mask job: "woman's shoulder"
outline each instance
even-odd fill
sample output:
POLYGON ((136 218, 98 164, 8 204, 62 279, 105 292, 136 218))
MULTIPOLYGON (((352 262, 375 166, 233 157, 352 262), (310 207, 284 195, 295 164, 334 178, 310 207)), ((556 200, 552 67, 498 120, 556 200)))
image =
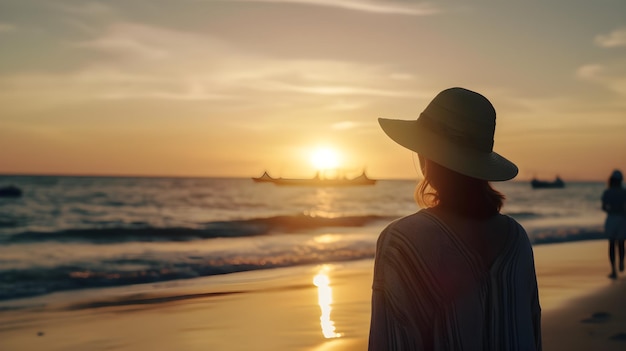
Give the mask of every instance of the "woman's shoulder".
POLYGON ((608 196, 626 196, 626 188, 620 187, 612 187, 605 189, 603 192, 603 197, 608 196))
POLYGON ((383 232, 412 232, 417 230, 421 230, 435 226, 437 225, 435 218, 426 211, 425 210, 421 210, 417 212, 397 219, 389 224, 387 226, 383 232))
POLYGON ((532 245, 531 240, 528 234, 523 226, 516 220, 512 217, 508 215, 502 215, 506 217, 509 223, 510 223, 509 232, 512 236, 513 242, 517 243, 516 247, 524 247, 528 249, 532 252, 532 245))
POLYGON ((516 229, 525 233, 525 230, 521 224, 514 218, 509 215, 506 214, 502 214, 500 215, 506 217, 510 224, 516 229))
POLYGON ((417 212, 400 218, 387 225, 385 229, 381 233, 378 240, 378 246, 386 246, 389 242, 402 243, 419 241, 423 243, 428 242, 431 237, 439 235, 445 229, 434 217, 423 210, 417 212))

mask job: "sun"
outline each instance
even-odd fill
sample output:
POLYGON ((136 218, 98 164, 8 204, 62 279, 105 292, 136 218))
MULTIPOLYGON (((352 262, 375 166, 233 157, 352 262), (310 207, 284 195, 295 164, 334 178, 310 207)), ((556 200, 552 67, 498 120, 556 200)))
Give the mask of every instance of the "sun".
POLYGON ((339 166, 340 162, 340 157, 337 151, 331 148, 325 147, 321 147, 314 150, 311 155, 311 161, 314 167, 319 170, 330 170, 335 169, 339 166))

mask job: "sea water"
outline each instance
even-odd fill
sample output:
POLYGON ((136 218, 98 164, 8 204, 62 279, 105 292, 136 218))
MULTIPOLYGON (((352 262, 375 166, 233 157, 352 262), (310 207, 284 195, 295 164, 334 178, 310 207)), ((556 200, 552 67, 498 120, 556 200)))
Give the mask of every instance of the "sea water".
MULTIPOLYGON (((283 187, 268 183, 256 183, 248 178, 159 178, 24 176, 0 176, 0 186, 15 185, 24 191, 20 198, 0 198, 0 300, 48 294, 57 291, 149 283, 279 267, 373 258, 378 233, 391 221, 419 210, 413 199, 416 182, 409 180, 380 180, 375 186, 333 187, 283 187)), ((600 209, 600 197, 605 185, 599 182, 570 183, 563 189, 533 190, 527 182, 506 182, 493 185, 507 196, 503 212, 518 220, 526 229, 532 242, 538 244, 602 238, 603 213, 600 209)))

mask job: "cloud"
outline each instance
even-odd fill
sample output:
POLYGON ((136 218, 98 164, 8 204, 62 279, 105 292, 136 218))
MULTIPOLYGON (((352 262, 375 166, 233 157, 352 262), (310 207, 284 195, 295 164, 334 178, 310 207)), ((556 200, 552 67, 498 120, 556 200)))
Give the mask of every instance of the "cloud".
POLYGON ((605 84, 614 92, 620 95, 622 99, 626 98, 626 75, 621 75, 623 76, 614 76, 606 79, 605 84))
POLYGON ((601 74, 603 70, 603 66, 598 64, 590 64, 579 67, 576 72, 576 76, 583 79, 591 80, 595 79, 601 74))
MULTIPOLYGON (((277 3, 298 4, 338 8, 357 11, 382 14, 412 15, 417 16, 433 15, 442 11, 432 3, 425 2, 417 3, 413 2, 375 1, 345 0, 230 0, 233 2, 247 2, 270 3, 277 3)), ((216 0, 219 1, 229 1, 227 0, 216 0)))
POLYGON ((620 47, 626 47, 626 27, 622 27, 615 30, 608 34, 604 35, 600 35, 596 36, 594 40, 595 44, 601 47, 609 48, 620 47))
POLYGON ((0 33, 6 32, 10 32, 16 30, 16 28, 14 25, 7 23, 0 22, 0 33))
POLYGON ((353 110, 362 107, 353 97, 414 98, 420 94, 398 85, 394 67, 389 66, 330 60, 307 60, 279 59, 244 50, 213 36, 135 23, 116 23, 101 29, 89 39, 69 44, 71 49, 83 51, 78 55, 90 57, 87 61, 73 70, 60 73, 17 74, 5 77, 0 87, 0 97, 5 96, 32 98, 57 104, 67 102, 100 99, 112 100, 139 99, 206 101, 224 101, 223 108, 241 108, 247 106, 268 106, 276 102, 268 96, 280 95, 282 104, 296 106, 305 103, 337 110, 353 110), (349 103, 337 104, 337 97, 351 97, 349 103))
POLYGON ((124 10, 102 2, 92 1, 82 1, 71 3, 53 3, 54 8, 59 14, 56 18, 63 23, 72 27, 72 31, 78 30, 88 35, 94 35, 105 26, 121 18, 125 18, 124 10))
POLYGON ((343 121, 341 122, 335 123, 331 125, 331 128, 335 130, 343 130, 352 129, 356 128, 359 124, 359 123, 351 121, 343 121))
POLYGON ((317 95, 340 96, 367 96, 390 97, 414 97, 418 94, 408 91, 402 91, 387 89, 379 89, 356 86, 341 85, 337 84, 331 85, 323 85, 307 84, 299 85, 275 82, 269 82, 260 88, 272 91, 294 92, 317 95))
POLYGON ((155 46, 138 38, 129 37, 114 35, 106 36, 93 40, 74 44, 79 47, 117 54, 124 56, 129 56, 140 57, 144 59, 154 59, 165 58, 169 51, 155 46))
MULTIPOLYGON (((332 103, 326 107, 330 110, 337 111, 346 111, 357 110, 362 108, 366 105, 364 103, 352 102, 341 101, 339 102, 332 103)), ((338 128, 341 129, 343 128, 338 128)))
POLYGON ((621 62, 617 62, 612 65, 589 64, 581 67, 576 72, 578 77, 580 78, 600 85, 624 98, 626 97, 626 69, 621 62))
POLYGON ((76 4, 59 4, 58 6, 61 10, 71 14, 88 15, 94 15, 111 14, 113 11, 113 9, 101 2, 86 1, 76 4))
POLYGON ((391 80, 392 79, 397 80, 409 81, 414 79, 415 78, 412 74, 404 73, 394 73, 390 75, 391 80))
MULTIPOLYGON (((105 72, 120 74, 126 72, 130 75, 152 76, 161 81, 179 82, 185 92, 196 92, 181 94, 185 98, 201 96, 223 97, 237 95, 246 96, 251 91, 264 93, 271 92, 325 96, 345 96, 416 97, 416 92, 400 90, 393 84, 397 78, 385 68, 373 65, 327 60, 284 60, 266 57, 237 48, 228 43, 209 36, 131 23, 120 23, 112 26, 95 39, 75 44, 81 48, 106 53, 114 56, 114 60, 97 62, 98 76, 105 72)), ((160 93, 140 94, 144 96, 177 96, 170 91, 166 94, 160 93)))

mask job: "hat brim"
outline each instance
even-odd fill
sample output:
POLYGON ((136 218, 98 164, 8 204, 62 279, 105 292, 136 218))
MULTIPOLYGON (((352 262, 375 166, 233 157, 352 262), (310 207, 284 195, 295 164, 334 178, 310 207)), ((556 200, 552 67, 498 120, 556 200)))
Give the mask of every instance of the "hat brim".
POLYGON ((519 173, 516 165, 494 151, 486 153, 452 142, 445 137, 420 126, 416 120, 402 120, 379 118, 379 123, 384 132, 393 140, 400 145, 413 151, 447 168, 470 177, 490 181, 505 181, 513 178, 519 173))

